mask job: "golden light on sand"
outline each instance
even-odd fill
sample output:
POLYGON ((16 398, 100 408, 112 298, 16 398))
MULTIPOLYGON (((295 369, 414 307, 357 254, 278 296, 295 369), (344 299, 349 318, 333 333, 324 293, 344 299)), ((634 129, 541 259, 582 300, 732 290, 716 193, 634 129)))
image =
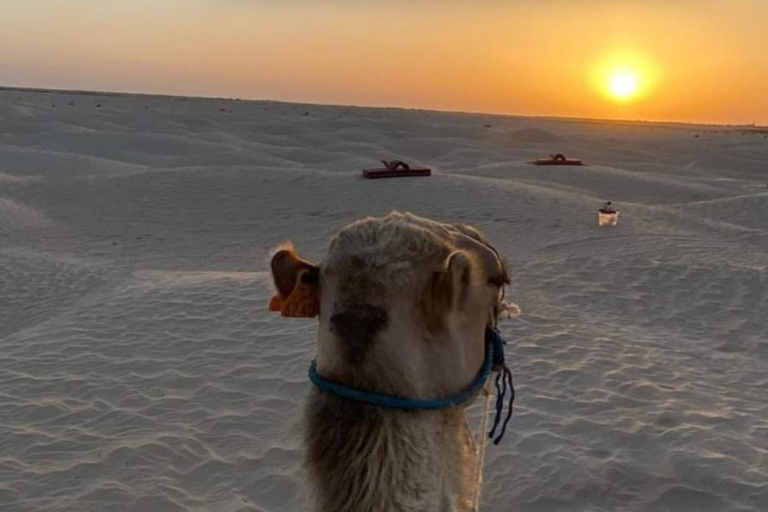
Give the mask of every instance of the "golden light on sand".
POLYGON ((608 86, 611 94, 616 98, 622 100, 629 100, 638 93, 639 82, 637 74, 630 71, 620 71, 614 73, 610 78, 608 86))

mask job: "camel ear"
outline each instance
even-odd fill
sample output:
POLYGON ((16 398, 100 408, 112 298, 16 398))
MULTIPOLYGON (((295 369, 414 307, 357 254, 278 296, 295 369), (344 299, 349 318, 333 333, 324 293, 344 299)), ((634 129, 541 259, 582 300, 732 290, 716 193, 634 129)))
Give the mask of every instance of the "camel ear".
POLYGON ((318 267, 298 255, 292 245, 288 245, 274 254, 271 261, 271 267, 273 279, 279 295, 283 299, 289 297, 296 287, 297 281, 301 278, 304 285, 314 285, 313 288, 317 288, 319 273, 318 267), (300 272, 305 269, 307 272, 300 272))
POLYGON ((455 251, 446 260, 444 269, 433 273, 419 304, 422 320, 429 331, 433 333, 441 333, 445 328, 445 317, 453 310, 459 307, 466 299, 470 285, 471 271, 471 261, 468 255, 462 251, 455 251))
POLYGON ((319 281, 319 268, 312 263, 299 257, 291 245, 276 252, 271 261, 272 274, 278 293, 269 303, 269 310, 275 312, 279 311, 283 317, 310 318, 316 317, 319 313, 320 304, 319 281))
POLYGON ((460 251, 455 251, 447 259, 448 274, 450 281, 450 305, 453 310, 459 309, 463 307, 468 295, 471 284, 472 272, 472 261, 467 253, 460 251))

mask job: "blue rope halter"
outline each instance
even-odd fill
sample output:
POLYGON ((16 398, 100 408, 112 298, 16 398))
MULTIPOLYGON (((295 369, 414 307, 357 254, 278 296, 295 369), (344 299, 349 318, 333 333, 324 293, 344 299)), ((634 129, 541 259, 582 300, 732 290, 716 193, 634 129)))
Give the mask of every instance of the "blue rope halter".
POLYGON ((357 389, 326 379, 318 373, 315 359, 311 363, 309 369, 309 379, 321 391, 343 398, 386 408, 410 411, 421 410, 441 410, 464 404, 480 390, 493 371, 498 371, 495 382, 497 394, 495 419, 489 437, 494 439, 494 444, 498 445, 505 432, 512 415, 515 395, 511 372, 505 363, 504 348, 505 342, 496 327, 487 327, 485 333, 486 348, 484 361, 479 374, 469 386, 457 394, 437 399, 421 400, 380 394, 357 389), (508 389, 510 394, 508 411, 499 434, 494 438, 496 429, 499 425, 504 405, 504 399, 508 389))

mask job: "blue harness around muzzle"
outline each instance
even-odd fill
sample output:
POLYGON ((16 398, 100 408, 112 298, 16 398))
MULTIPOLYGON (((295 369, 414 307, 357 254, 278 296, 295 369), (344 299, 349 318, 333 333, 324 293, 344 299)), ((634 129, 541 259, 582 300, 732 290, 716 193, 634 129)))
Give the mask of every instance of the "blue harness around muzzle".
POLYGON ((468 387, 455 395, 430 400, 414 399, 375 393, 349 387, 343 384, 328 380, 319 374, 315 359, 311 363, 309 369, 309 378, 314 385, 322 391, 339 397, 385 408, 409 411, 424 410, 439 410, 451 408, 465 403, 479 392, 493 371, 497 372, 495 383, 497 393, 496 404, 496 412, 489 438, 493 438, 494 444, 498 445, 512 416, 515 396, 512 374, 505 362, 504 346, 506 342, 495 327, 487 327, 485 331, 485 356, 483 365, 478 375, 468 387), (498 436, 494 437, 502 416, 506 393, 509 392, 509 406, 498 436))

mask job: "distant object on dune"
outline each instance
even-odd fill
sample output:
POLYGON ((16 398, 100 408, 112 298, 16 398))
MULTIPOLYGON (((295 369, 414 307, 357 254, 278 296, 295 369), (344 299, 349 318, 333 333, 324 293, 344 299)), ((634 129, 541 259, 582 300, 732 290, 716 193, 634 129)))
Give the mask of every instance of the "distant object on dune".
POLYGON ((558 154, 550 155, 550 158, 541 158, 532 163, 536 165, 584 165, 580 159, 576 159, 566 158, 563 154, 559 153, 558 154))
POLYGON ((600 227, 610 226, 608 227, 616 226, 618 221, 619 212, 613 208, 611 200, 604 203, 602 207, 598 211, 598 223, 600 227))
POLYGON ((391 161, 381 160, 385 167, 382 169, 377 169, 363 170, 362 174, 364 178, 371 179, 375 179, 399 177, 431 176, 431 169, 427 168, 411 168, 410 165, 405 162, 398 160, 391 161))

